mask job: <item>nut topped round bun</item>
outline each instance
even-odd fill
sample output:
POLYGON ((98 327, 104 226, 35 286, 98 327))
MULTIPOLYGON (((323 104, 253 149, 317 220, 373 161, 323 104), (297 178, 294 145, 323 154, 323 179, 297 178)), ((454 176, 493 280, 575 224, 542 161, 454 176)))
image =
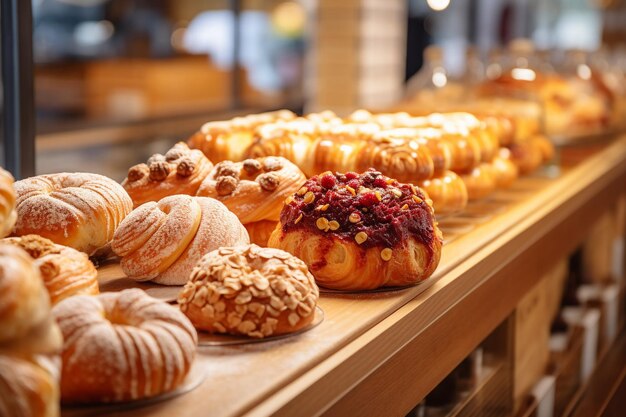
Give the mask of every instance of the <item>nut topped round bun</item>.
POLYGON ((371 169, 362 174, 351 172, 344 174, 327 172, 311 178, 292 197, 288 198, 282 211, 279 224, 270 237, 269 246, 288 251, 305 262, 319 285, 333 289, 352 290, 374 289, 384 286, 399 286, 412 284, 428 278, 437 267, 441 255, 442 236, 434 217, 432 203, 418 187, 410 184, 403 184, 371 169))
POLYGON ((305 263, 288 253, 278 249, 264 248, 253 245, 221 248, 205 255, 194 269, 189 280, 178 297, 180 307, 197 329, 215 333, 225 333, 260 338, 298 331, 312 323, 319 296, 319 290, 305 263))
POLYGON ((213 165, 200 150, 190 150, 186 143, 179 142, 163 155, 155 154, 150 157, 147 162, 133 166, 129 169, 127 178, 121 183, 132 199, 135 207, 149 201, 157 201, 164 197, 175 194, 195 195, 200 185, 212 169, 213 165))
POLYGON ((11 174, 0 167, 0 237, 4 237, 10 233, 15 223, 17 216, 15 205, 16 196, 13 187, 14 180, 11 174))
POLYGON ((25 235, 27 236, 7 238, 0 241, 18 246, 25 250, 34 260, 35 265, 39 268, 42 278, 50 297, 51 304, 53 305, 68 297, 81 294, 94 295, 99 293, 96 268, 85 253, 80 252, 72 248, 56 244, 49 240, 37 235, 25 235))

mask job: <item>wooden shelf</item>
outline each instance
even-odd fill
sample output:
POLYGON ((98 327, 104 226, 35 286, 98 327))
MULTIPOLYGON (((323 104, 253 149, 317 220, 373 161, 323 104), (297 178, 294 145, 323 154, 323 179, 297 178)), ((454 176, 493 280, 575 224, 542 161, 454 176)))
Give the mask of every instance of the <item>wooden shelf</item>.
MULTIPOLYGON (((395 291, 346 295, 324 294, 319 304, 325 313, 325 320, 320 326, 299 336, 277 341, 240 346, 199 348, 197 363, 207 371, 207 379, 196 390, 168 401, 125 412, 116 412, 115 416, 170 416, 301 415, 358 416, 405 415, 509 315, 519 301, 557 261, 571 252, 584 238, 594 218, 626 191, 626 137, 621 137, 599 152, 555 178, 537 175, 520 179, 511 190, 499 193, 492 199, 505 207, 473 223, 471 231, 457 236, 445 245, 440 266, 430 281, 418 286, 395 291)), ((117 277, 115 267, 101 275, 103 283, 117 277)))

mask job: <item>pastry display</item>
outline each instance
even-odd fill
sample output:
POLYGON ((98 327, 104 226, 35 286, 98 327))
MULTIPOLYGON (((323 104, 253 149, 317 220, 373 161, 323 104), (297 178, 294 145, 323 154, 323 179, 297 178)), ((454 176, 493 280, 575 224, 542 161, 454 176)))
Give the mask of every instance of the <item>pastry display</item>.
POLYGON ((147 162, 133 166, 129 169, 127 178, 123 181, 122 185, 128 193, 136 207, 148 201, 157 201, 164 197, 175 194, 195 195, 200 185, 209 173, 213 165, 200 150, 190 150, 184 142, 179 142, 163 155, 155 154, 150 157, 147 162))
POLYGON ((246 158, 246 151, 252 142, 257 127, 261 125, 283 120, 291 120, 297 117, 293 112, 286 110, 278 110, 280 111, 270 112, 234 118, 228 121, 222 121, 208 122, 195 134, 188 141, 190 147, 201 150, 209 159, 215 163, 226 160, 237 161, 241 161, 246 158))
POLYGON ((349 290, 360 290, 373 289, 385 286, 400 286, 414 284, 427 279, 437 267, 441 254, 442 236, 435 220, 431 202, 418 187, 393 180, 374 170, 369 170, 362 174, 350 172, 343 174, 329 172, 310 178, 286 203, 281 213, 279 224, 268 242, 269 246, 286 250, 305 262, 319 285, 332 289, 349 290))
POLYGON ((197 195, 214 198, 222 202, 229 210, 233 212, 248 230, 251 242, 265 246, 271 232, 277 223, 285 198, 299 189, 306 180, 302 171, 287 159, 280 157, 265 157, 254 159, 248 159, 241 162, 224 161, 217 164, 199 188, 197 195))
POLYGON ((132 279, 140 281, 151 280, 160 284, 173 285, 182 285, 187 282, 192 269, 202 256, 219 247, 250 243, 248 233, 236 216, 217 200, 205 197, 195 197, 184 195, 173 195, 156 202, 148 202, 133 210, 124 220, 116 231, 111 245, 114 252, 121 257, 121 266, 125 274, 132 279))
POLYGON ((139 289, 130 289, 115 293, 104 293, 97 296, 78 296, 65 299, 54 307, 53 314, 63 334, 64 340, 62 353, 61 398, 63 403, 102 403, 128 401, 152 397, 175 390, 183 383, 194 359, 197 342, 197 334, 190 322, 177 308, 149 296, 139 289))
POLYGON ((36 234, 62 245, 68 246, 91 255, 109 244, 117 227, 128 213, 132 210, 132 201, 121 185, 110 179, 101 175, 85 173, 59 173, 33 177, 15 182, 15 189, 17 196, 17 212, 18 216, 13 233, 17 236, 36 234))
POLYGON ((26 251, 34 260, 35 265, 39 268, 41 275, 53 305, 68 297, 81 294, 94 295, 99 293, 96 268, 88 258, 86 254, 65 246, 56 244, 49 240, 36 235, 28 235, 24 236, 2 239, 0 243, 9 243, 20 247, 26 251))
POLYGON ((292 255, 279 249, 263 248, 253 244, 239 247, 225 247, 206 254, 193 270, 190 279, 181 292, 178 298, 178 304, 197 329, 215 333, 225 333, 260 338, 294 332, 304 328, 312 323, 319 295, 318 287, 304 262, 292 255))
POLYGON ((15 202, 16 198, 13 186, 14 180, 11 174, 0 167, 0 238, 9 234, 13 228, 17 217, 17 214, 15 210, 15 202))

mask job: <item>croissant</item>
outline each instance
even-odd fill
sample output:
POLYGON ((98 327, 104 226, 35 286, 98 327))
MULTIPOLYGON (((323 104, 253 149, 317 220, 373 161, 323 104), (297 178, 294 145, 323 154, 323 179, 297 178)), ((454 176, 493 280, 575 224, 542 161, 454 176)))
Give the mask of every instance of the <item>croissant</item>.
POLYGON ((135 209, 120 225, 116 232, 112 242, 112 250, 122 258, 120 265, 127 276, 138 281, 150 280, 167 285, 183 285, 188 279, 193 267, 203 255, 222 246, 231 246, 250 243, 248 233, 234 214, 218 201, 210 198, 181 195, 173 195, 162 199, 158 202, 148 202, 135 209))
POLYGON ((281 213, 280 221, 269 240, 268 245, 291 253, 305 262, 319 285, 332 289, 349 290, 373 289, 385 286, 399 286, 417 283, 429 277, 437 267, 441 255, 442 237, 435 221, 431 203, 420 189, 414 186, 400 183, 372 169, 360 175, 350 172, 343 174, 328 173, 310 178, 298 192, 287 201, 281 213))
POLYGON ((16 200, 15 192, 13 188, 13 178, 10 173, 0 167, 0 238, 9 234, 13 228, 17 217, 17 214, 15 210, 15 198, 16 200))
POLYGON ((164 155, 158 154, 153 155, 148 159, 147 164, 139 164, 130 168, 127 177, 122 184, 132 199, 135 207, 149 201, 157 201, 169 195, 180 194, 195 195, 200 185, 209 173, 213 166, 200 150, 190 150, 184 142, 179 142, 164 155))
POLYGON ((296 192, 307 179, 299 168, 283 157, 264 157, 255 159, 249 159, 239 162, 224 161, 217 164, 199 188, 197 195, 214 198, 220 201, 231 211, 235 214, 248 230, 252 242, 265 246, 269 236, 268 229, 273 230, 279 218, 284 199, 296 192))
POLYGON ((18 217, 13 233, 17 236, 36 234, 51 240, 56 243, 76 249, 90 255, 109 244, 118 225, 132 209, 132 201, 122 186, 109 178, 97 174, 79 173, 61 173, 32 177, 15 183, 18 217))

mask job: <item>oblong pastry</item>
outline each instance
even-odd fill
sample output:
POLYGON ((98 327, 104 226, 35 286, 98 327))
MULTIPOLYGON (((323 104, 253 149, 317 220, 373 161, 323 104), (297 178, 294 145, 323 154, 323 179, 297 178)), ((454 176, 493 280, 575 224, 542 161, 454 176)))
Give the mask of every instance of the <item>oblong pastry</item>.
POLYGON ((351 290, 373 289, 385 286, 401 286, 419 282, 429 277, 437 266, 441 255, 442 236, 434 218, 431 202, 416 186, 400 183, 373 170, 369 170, 362 174, 350 173, 328 173, 310 178, 304 185, 284 206, 278 226, 271 236, 267 245, 288 251, 305 262, 319 285, 334 289, 351 290))
POLYGON ((18 217, 13 234, 17 236, 36 234, 49 239, 56 243, 76 249, 90 255, 109 244, 117 227, 123 219, 132 209, 132 201, 122 186, 116 182, 101 175, 85 173, 60 173, 33 177, 15 182, 18 217))
POLYGON ((97 296, 78 296, 65 299, 54 307, 53 314, 63 333, 64 341, 62 354, 61 397, 63 403, 90 403, 127 401, 156 396, 176 389, 184 380, 193 362, 197 341, 197 334, 190 322, 177 308, 149 296, 139 289, 130 289, 119 292, 101 294, 97 296))
POLYGON ((167 285, 182 285, 186 283, 193 267, 203 255, 222 246, 230 246, 249 243, 249 235, 235 215, 217 200, 205 197, 195 197, 184 195, 173 195, 162 199, 158 202, 148 202, 135 209, 119 226, 111 245, 114 252, 121 257, 121 266, 127 277, 140 281, 150 280, 167 285))
POLYGON ((201 130, 192 136, 188 141, 189 147, 201 150, 210 160, 216 163, 226 160, 237 161, 241 161, 246 158, 246 153, 248 148, 252 143, 256 129, 260 126, 280 121, 291 120, 297 117, 294 113, 288 110, 279 110, 277 111, 257 114, 234 118, 228 121, 219 121, 209 122, 202 126, 201 130))
POLYGON ((20 247, 26 251, 34 260, 35 265, 39 268, 44 283, 49 295, 51 304, 53 305, 68 297, 81 294, 94 295, 99 293, 96 268, 85 254, 69 247, 56 244, 49 240, 37 235, 28 235, 3 239, 0 243, 9 243, 20 247))
POLYGON ((15 209, 16 198, 13 186, 14 180, 11 174, 0 167, 0 238, 8 235, 12 230, 17 218, 17 213, 15 209))
POLYGON ((163 155, 155 154, 150 157, 146 164, 142 163, 134 166, 129 169, 127 178, 122 183, 136 207, 148 201, 157 201, 164 197, 175 194, 195 195, 202 182, 212 169, 213 165, 200 150, 192 150, 183 142, 179 142, 163 155))
POLYGON ((464 181, 455 173, 451 171, 446 171, 442 176, 436 177, 417 183, 418 186, 426 192, 428 196, 433 202, 433 209, 437 215, 447 215, 461 212, 467 206, 468 198, 468 192, 464 181))
POLYGON ((197 329, 215 333, 227 333, 259 338, 294 332, 306 327, 313 321, 319 296, 318 287, 303 261, 282 250, 260 247, 255 244, 236 247, 224 247, 205 255, 194 269, 189 280, 178 297, 178 304, 197 329))
POLYGON ((197 195, 214 198, 222 202, 230 211, 234 213, 248 230, 252 242, 265 246, 269 237, 267 229, 273 229, 279 217, 285 199, 299 189, 307 179, 299 168, 285 158, 279 157, 262 157, 254 159, 247 159, 242 162, 223 161, 217 164, 199 188, 197 195))
POLYGON ((507 188, 519 177, 519 171, 516 165, 511 160, 511 154, 509 149, 505 148, 500 148, 498 155, 493 159, 492 163, 496 176, 496 188, 507 188))
POLYGON ((59 392, 58 379, 54 372, 37 362, 39 358, 29 359, 4 355, 0 354, 0 416, 7 417, 59 417, 59 392))
POLYGON ((497 173, 492 164, 486 163, 482 163, 470 171, 461 175, 461 177, 467 189, 468 197, 469 201, 479 200, 491 194, 496 190, 497 184, 497 173))

